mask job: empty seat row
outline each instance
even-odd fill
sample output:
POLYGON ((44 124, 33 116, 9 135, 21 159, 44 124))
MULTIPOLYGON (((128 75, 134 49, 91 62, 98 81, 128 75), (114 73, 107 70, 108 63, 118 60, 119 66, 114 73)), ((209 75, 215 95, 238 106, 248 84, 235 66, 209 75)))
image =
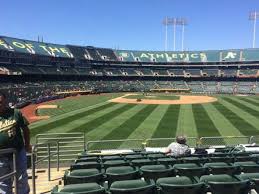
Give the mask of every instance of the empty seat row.
POLYGON ((225 174, 215 175, 206 175, 199 178, 192 178, 185 176, 173 177, 159 178, 156 182, 152 181, 147 181, 142 179, 130 180, 116 181, 112 183, 109 187, 105 187, 105 185, 101 185, 97 183, 90 183, 76 184, 61 186, 57 186, 52 190, 51 194, 66 194, 70 193, 77 194, 89 194, 87 193, 96 194, 102 194, 106 193, 117 194, 121 194, 125 193, 130 194, 167 194, 171 193, 176 194, 204 194, 210 192, 213 194, 247 194, 253 189, 259 192, 259 173, 247 173, 237 176, 233 176, 225 174))
POLYGON ((208 158, 190 157, 180 158, 178 159, 170 157, 154 158, 153 159, 147 158, 143 158, 141 159, 136 157, 136 155, 132 155, 132 158, 123 159, 119 157, 113 157, 113 159, 104 161, 93 161, 86 159, 85 161, 84 158, 78 159, 75 163, 71 165, 71 170, 79 169, 96 168, 100 170, 103 169, 107 169, 108 167, 117 166, 127 166, 129 165, 135 167, 140 167, 144 165, 152 165, 157 164, 170 165, 172 166, 176 164, 193 163, 203 166, 205 163, 209 163, 222 162, 232 164, 238 164, 238 162, 245 162, 258 163, 258 157, 244 156, 239 156, 235 158, 229 157, 212 157, 208 158))
POLYGON ((235 156, 226 156, 216 155, 208 157, 194 157, 192 156, 188 157, 176 158, 164 155, 165 154, 153 154, 145 156, 141 155, 128 155, 124 157, 118 156, 108 156, 100 158, 101 157, 83 157, 76 160, 75 163, 90 162, 97 162, 103 164, 107 163, 109 161, 114 161, 116 160, 121 161, 125 161, 130 163, 133 162, 133 163, 137 161, 137 160, 142 161, 146 161, 151 160, 156 162, 154 163, 163 164, 171 164, 169 165, 180 163, 196 163, 201 164, 209 162, 226 162, 230 163, 246 161, 259 161, 259 157, 258 154, 250 155, 240 155, 233 157, 235 156))
POLYGON ((124 180, 141 178, 142 177, 146 180, 156 180, 162 177, 178 176, 199 177, 204 175, 213 174, 213 175, 220 174, 239 175, 237 174, 246 173, 259 172, 259 164, 249 161, 247 162, 239 162, 232 164, 220 162, 218 163, 206 163, 203 165, 199 165, 194 163, 176 164, 172 166, 164 165, 144 165, 139 168, 130 166, 118 166, 110 167, 103 171, 99 169, 93 168, 87 169, 69 170, 65 172, 64 179, 64 184, 70 184, 92 182, 96 182, 101 183, 107 181, 109 184, 117 180, 124 180))

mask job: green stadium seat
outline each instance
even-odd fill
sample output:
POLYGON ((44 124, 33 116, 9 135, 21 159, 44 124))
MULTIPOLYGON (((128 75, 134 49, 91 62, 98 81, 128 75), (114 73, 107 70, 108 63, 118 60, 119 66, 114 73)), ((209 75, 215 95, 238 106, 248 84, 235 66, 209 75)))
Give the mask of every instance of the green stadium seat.
POLYGON ((205 194, 206 189, 204 183, 199 183, 193 179, 189 177, 183 176, 179 176, 181 177, 173 177, 159 178, 156 183, 157 185, 160 189, 162 194, 205 194))
POLYGON ((150 165, 155 164, 155 162, 149 159, 136 159, 131 161, 132 165, 136 167, 140 167, 144 165, 150 165))
POLYGON ((158 154, 148 154, 147 157, 148 158, 152 160, 155 160, 161 158, 166 158, 167 156, 166 155, 161 153, 156 153, 158 154))
POLYGON ((105 173, 107 177, 108 182, 108 186, 109 185, 115 181, 125 180, 129 180, 141 178, 140 177, 139 171, 134 168, 130 166, 120 166, 118 167, 110 167, 106 169, 106 173, 105 173))
POLYGON ((248 156, 236 156, 235 158, 235 162, 239 162, 248 161, 253 161, 256 159, 254 157, 248 156))
POLYGON ((234 162, 234 158, 232 157, 227 156, 225 157, 209 157, 209 162, 220 162, 233 163, 234 162))
POLYGON ((77 170, 69 171, 69 170, 65 172, 64 179, 64 185, 74 184, 83 183, 87 183, 91 182, 102 183, 103 181, 103 174, 97 169, 81 169, 77 170))
POLYGON ((101 163, 97 162, 81 162, 73 164, 70 166, 70 170, 83 169, 96 168, 100 170, 102 166, 101 163))
POLYGON ((250 153, 248 152, 235 152, 237 153, 234 152, 232 153, 234 157, 243 156, 250 156, 250 153))
POLYGON ((200 178, 200 181, 205 183, 209 185, 209 190, 210 190, 212 194, 247 194, 249 191, 250 190, 249 185, 249 181, 245 180, 242 181, 236 177, 230 175, 222 174, 220 175, 205 175, 200 178))
POLYGON ((141 173, 142 171, 142 175, 146 181, 152 179, 156 181, 159 178, 171 176, 175 175, 174 174, 173 169, 171 167, 163 165, 159 164, 161 165, 145 165, 140 168, 141 173))
POLYGON ((125 193, 130 194, 153 194, 157 193, 156 190, 156 186, 153 182, 149 182, 140 179, 136 180, 131 180, 117 181, 111 184, 110 190, 111 194, 121 194, 125 193))
POLYGON ((78 159, 82 158, 86 158, 93 161, 93 160, 97 160, 101 157, 95 155, 91 155, 83 153, 82 154, 78 156, 78 159))
POLYGON ((222 162, 216 162, 214 163, 205 163, 204 166, 208 168, 210 174, 227 174, 231 175, 237 173, 238 168, 237 167, 232 165, 228 163, 222 162))
POLYGON ((114 155, 112 156, 104 156, 101 158, 102 162, 108 161, 111 160, 123 160, 124 158, 118 155, 114 155))
POLYGON ((197 177, 195 176, 199 177, 205 174, 206 174, 207 170, 207 168, 196 164, 194 163, 187 163, 185 164, 175 164, 173 167, 175 171, 176 174, 180 176, 197 177))
POLYGON ((208 161, 208 159, 207 158, 193 157, 184 157, 180 159, 185 163, 191 163, 202 164, 208 161))
POLYGON ((254 188, 258 194, 259 192, 259 173, 245 173, 238 176, 241 180, 249 180, 252 184, 252 188, 254 188))
POLYGON ((126 161, 124 160, 119 160, 115 159, 117 160, 109 160, 104 162, 103 165, 104 169, 106 169, 110 167, 121 166, 126 166, 130 164, 126 161))
POLYGON ((126 154, 125 159, 131 161, 137 159, 145 159, 146 157, 140 154, 136 154, 134 155, 127 155, 126 154))
POLYGON ((78 159, 74 162, 76 163, 85 162, 100 162, 100 158, 98 157, 83 157, 78 159))
POLYGON ((82 184, 75 184, 62 186, 58 186, 54 187, 52 191, 51 190, 51 194, 105 194, 106 192, 104 188, 96 183, 86 183, 82 184))
POLYGON ((165 158, 158 158, 157 160, 158 164, 159 164, 169 165, 174 166, 172 165, 182 162, 174 158, 168 157, 165 158))
POLYGON ((247 161, 245 162, 236 162, 235 161, 234 166, 236 166, 240 168, 240 171, 247 173, 249 173, 258 172, 259 174, 259 164, 253 161, 247 161))

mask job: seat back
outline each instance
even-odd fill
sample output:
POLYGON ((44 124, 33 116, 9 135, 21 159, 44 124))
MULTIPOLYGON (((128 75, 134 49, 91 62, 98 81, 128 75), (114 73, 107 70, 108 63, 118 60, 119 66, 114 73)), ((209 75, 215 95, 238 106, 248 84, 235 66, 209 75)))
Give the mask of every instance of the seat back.
POLYGON ((79 169, 81 170, 66 171, 65 175, 64 176, 64 185, 74 184, 85 183, 92 183, 90 182, 102 183, 103 181, 103 173, 102 173, 97 169, 79 169))
POLYGON ((110 192, 113 194, 126 194, 124 193, 131 194, 155 194, 156 192, 156 187, 154 183, 147 182, 140 179, 136 180, 132 180, 120 181, 113 182, 110 188, 110 192))
POLYGON ((64 187, 58 186, 54 187, 54 188, 51 192, 51 194, 105 194, 106 192, 104 188, 96 183, 85 183, 83 184, 75 184, 63 186, 64 187))
POLYGON ((189 164, 185 163, 187 164, 176 164, 172 167, 175 169, 175 173, 179 175, 180 176, 185 176, 192 177, 197 176, 199 177, 205 174, 206 174, 207 170, 207 168, 205 167, 200 166, 194 163, 187 163, 189 164))
POLYGON ((213 163, 206 163, 205 162, 204 167, 207 167, 209 171, 209 174, 214 174, 212 175, 221 174, 228 174, 230 175, 238 173, 238 169, 237 167, 224 162, 217 162, 213 163))
POLYGON ((82 169, 96 168, 100 170, 102 166, 101 163, 97 162, 81 162, 73 164, 70 166, 70 168, 71 170, 82 169))
POLYGON ((170 193, 177 194, 201 194, 205 193, 205 184, 203 183, 197 183, 194 179, 187 177, 183 176, 181 177, 173 177, 161 178, 157 180, 157 184, 160 189, 161 189, 161 193, 166 194, 172 194, 170 193))
POLYGON ((209 185, 209 188, 212 193, 213 194, 223 194, 227 193, 234 194, 247 194, 250 189, 249 186, 249 181, 245 180, 241 181, 237 178, 233 176, 224 174, 220 174, 222 175, 206 175, 201 177, 199 181, 204 182, 209 185))
POLYGON ((106 169, 106 173, 105 173, 107 177, 108 185, 110 186, 113 182, 121 180, 129 180, 136 179, 140 178, 139 171, 134 168, 130 166, 121 166, 117 167, 110 167, 106 169))
POLYGON ((103 164, 104 169, 106 169, 110 167, 121 166, 126 166, 130 164, 126 161, 124 160, 107 160, 109 161, 105 161, 103 164))
POLYGON ((145 165, 141 167, 140 170, 142 172, 142 176, 146 179, 144 180, 148 180, 152 179, 156 181, 159 178, 166 177, 174 175, 173 170, 174 169, 167 167, 169 166, 161 165, 145 165))

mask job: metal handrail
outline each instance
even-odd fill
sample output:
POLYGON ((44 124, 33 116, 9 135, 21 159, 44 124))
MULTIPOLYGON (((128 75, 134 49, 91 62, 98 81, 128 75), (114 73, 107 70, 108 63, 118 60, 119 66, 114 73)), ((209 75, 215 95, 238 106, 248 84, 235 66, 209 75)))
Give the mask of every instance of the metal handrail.
POLYGON ((13 158, 12 156, 13 162, 13 171, 1 177, 0 176, 0 181, 5 180, 12 177, 14 178, 14 193, 16 194, 18 193, 17 189, 18 183, 17 175, 16 160, 16 150, 12 148, 7 148, 9 149, 1 149, 0 151, 0 155, 7 154, 12 154, 13 158))
MULTIPOLYGON (((36 137, 36 144, 43 143, 47 143, 51 141, 53 142, 55 141, 59 141, 59 146, 60 150, 63 150, 64 148, 68 149, 71 148, 72 150, 71 152, 67 154, 60 155, 60 159, 64 159, 68 161, 71 161, 75 159, 75 157, 70 154, 72 152, 74 152, 76 154, 82 150, 85 152, 85 147, 86 143, 85 138, 85 133, 80 132, 76 132, 74 133, 55 133, 37 134, 36 137), (78 150, 80 148, 81 150, 78 150), (78 149, 75 148, 77 147, 78 149)), ((41 146, 37 151, 37 157, 41 158, 47 156, 47 147, 45 146, 41 146)), ((52 151, 55 148, 51 148, 52 151)))
POLYGON ((86 149, 84 150, 89 150, 90 146, 88 145, 95 143, 105 143, 103 142, 107 143, 122 142, 138 141, 141 141, 142 143, 146 140, 144 139, 117 139, 115 140, 102 140, 88 141, 86 144, 86 149))
POLYGON ((59 171, 60 162, 59 155, 59 141, 57 141, 53 142, 43 143, 34 145, 33 144, 31 156, 32 174, 32 193, 35 194, 36 194, 36 174, 35 169, 36 171, 36 165, 45 160, 48 159, 48 181, 52 180, 51 179, 51 168, 50 170, 51 164, 51 156, 57 155, 57 171, 59 171), (48 154, 46 157, 36 160, 35 159, 36 155, 36 151, 39 146, 47 146, 48 154), (56 143, 56 149, 57 151, 53 153, 51 153, 50 145, 54 143, 55 145, 56 143))

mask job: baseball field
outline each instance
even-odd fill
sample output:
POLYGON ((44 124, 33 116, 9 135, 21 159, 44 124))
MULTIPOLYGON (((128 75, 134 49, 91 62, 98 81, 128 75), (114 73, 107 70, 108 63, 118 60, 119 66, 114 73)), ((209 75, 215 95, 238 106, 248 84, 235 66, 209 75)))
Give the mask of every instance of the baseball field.
POLYGON ((240 96, 226 95, 204 96, 195 96, 202 101, 196 101, 191 95, 186 101, 186 96, 182 96, 169 94, 127 94, 115 93, 113 94, 108 94, 81 96, 45 103, 48 104, 57 105, 57 108, 46 108, 37 110, 37 114, 41 116, 50 116, 49 119, 35 122, 30 125, 32 139, 37 134, 42 133, 75 132, 86 132, 86 141, 93 140, 99 140, 145 138, 154 138, 173 137, 177 134, 184 134, 190 137, 215 136, 250 136, 259 134, 259 97, 255 96, 240 96), (169 104, 163 104, 164 100, 174 102, 169 104), (156 101, 158 103, 149 103, 152 102, 156 101))

